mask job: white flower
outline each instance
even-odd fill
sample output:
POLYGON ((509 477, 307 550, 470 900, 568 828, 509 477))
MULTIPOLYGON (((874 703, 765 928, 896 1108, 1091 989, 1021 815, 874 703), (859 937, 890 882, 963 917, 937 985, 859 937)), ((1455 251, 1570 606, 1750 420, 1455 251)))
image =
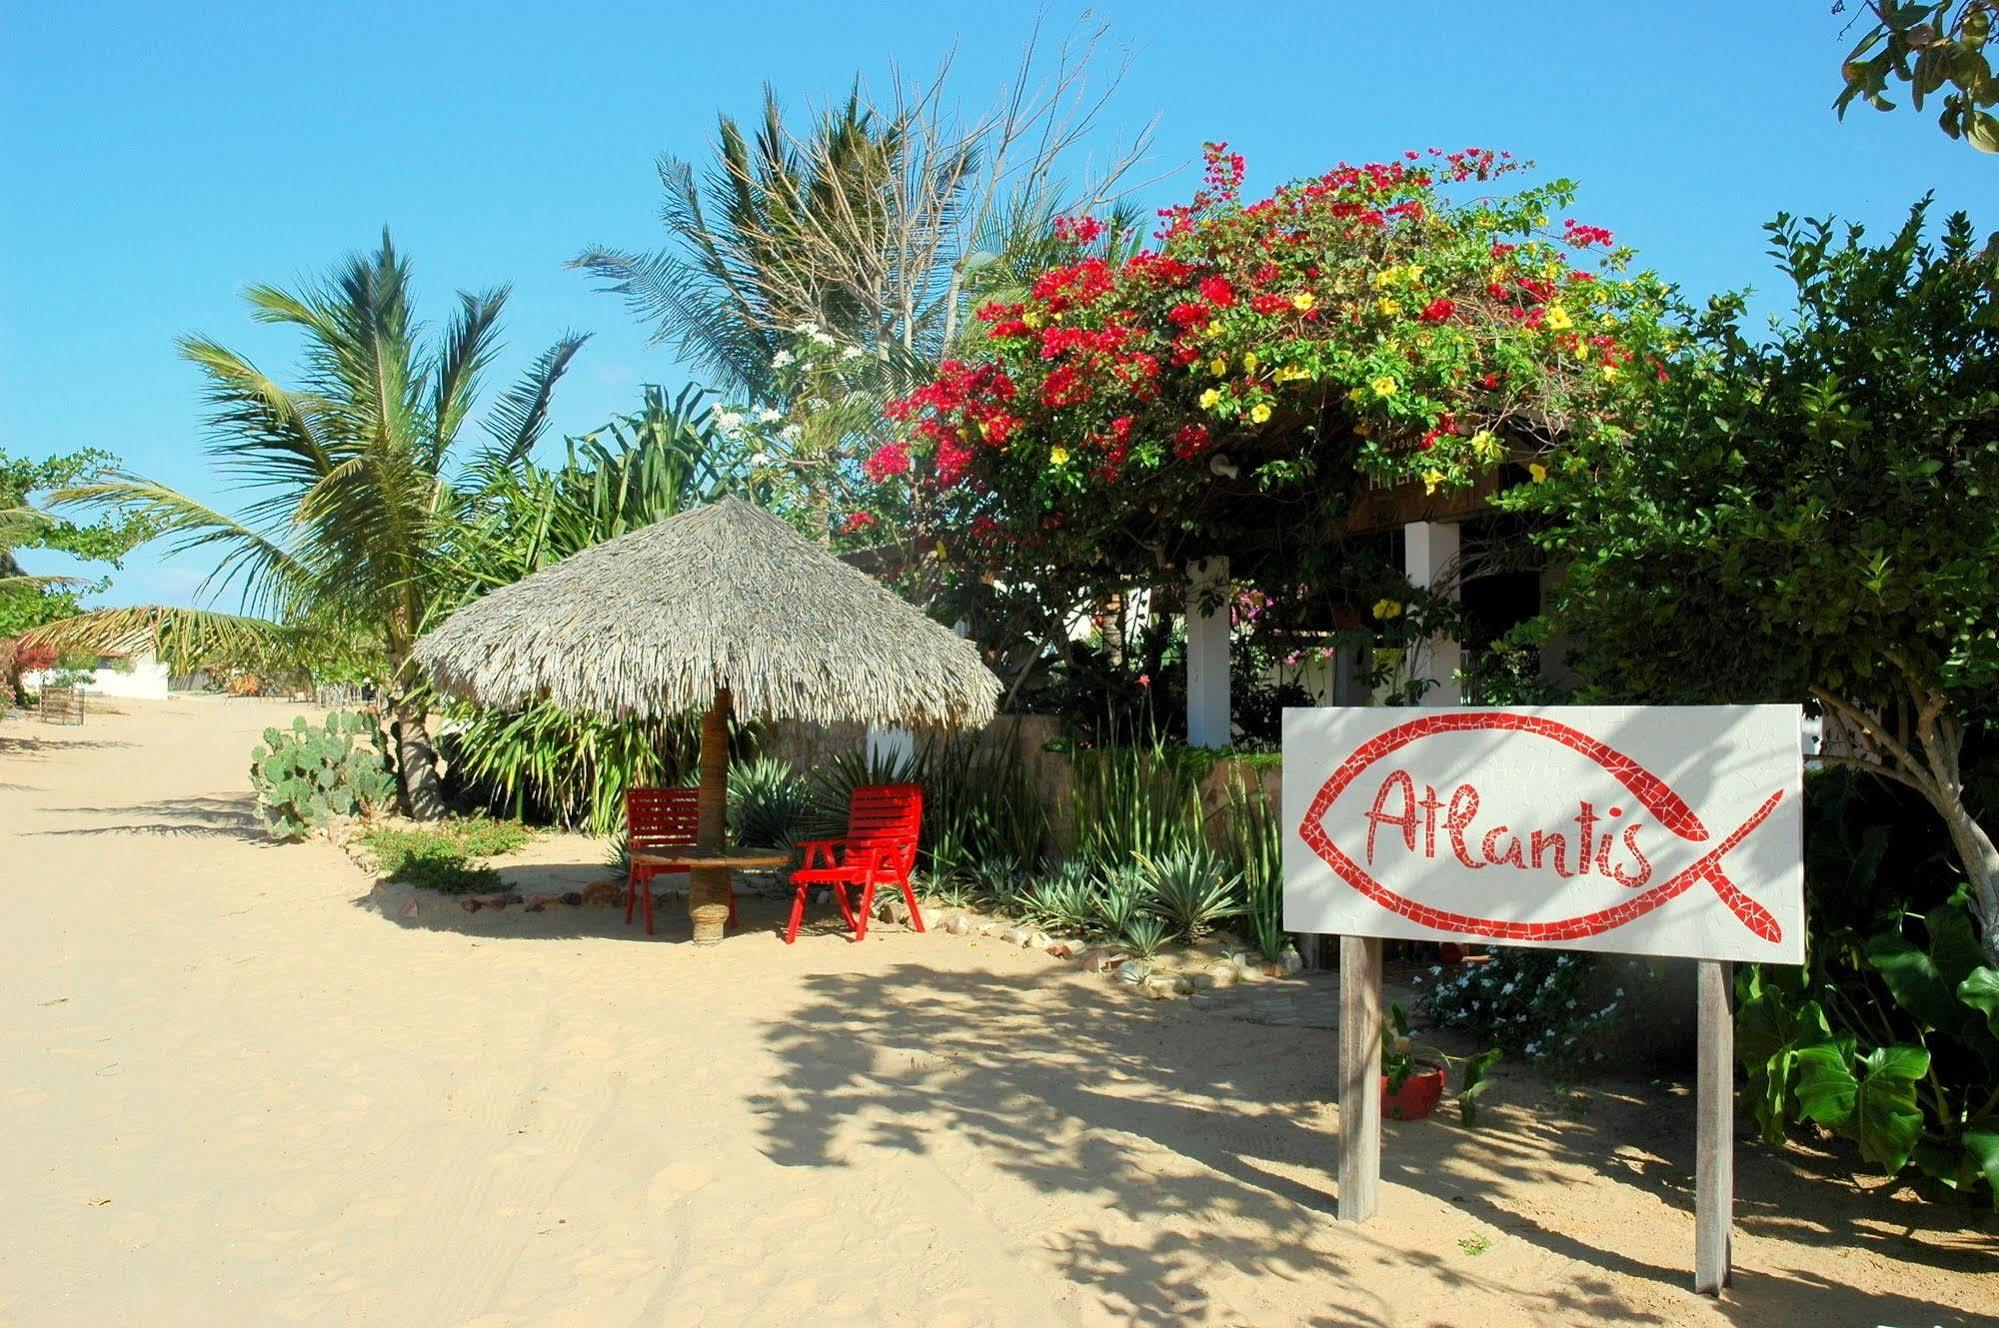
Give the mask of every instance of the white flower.
POLYGON ((758 410, 757 417, 758 422, 767 424, 775 422, 782 418, 782 413, 774 408, 766 407, 758 410))
POLYGON ((1624 997, 1625 993, 1624 989, 1621 986, 1615 989, 1614 995, 1619 998, 1624 997))
POLYGON ((799 425, 795 423, 790 423, 781 428, 778 432, 778 436, 783 440, 789 443, 796 443, 801 435, 801 430, 799 425))
POLYGON ((1433 966, 1430 971, 1432 976, 1436 976, 1441 974, 1442 970, 1441 966, 1433 966))
POLYGON ((788 350, 779 350, 773 358, 771 362, 773 369, 781 369, 788 366, 794 362, 794 355, 788 350))
POLYGON ((810 340, 819 345, 827 347, 831 347, 837 344, 836 339, 816 328, 808 334, 810 340))
POLYGON ((811 336, 818 335, 820 330, 817 324, 811 321, 804 321, 794 326, 791 330, 798 335, 811 336))
POLYGON ((761 451, 757 451, 750 456, 751 465, 760 466, 766 465, 769 461, 769 455, 765 452, 761 451))
POLYGON ((843 360, 850 360, 860 358, 864 353, 859 346, 849 345, 842 349, 840 357, 843 360))

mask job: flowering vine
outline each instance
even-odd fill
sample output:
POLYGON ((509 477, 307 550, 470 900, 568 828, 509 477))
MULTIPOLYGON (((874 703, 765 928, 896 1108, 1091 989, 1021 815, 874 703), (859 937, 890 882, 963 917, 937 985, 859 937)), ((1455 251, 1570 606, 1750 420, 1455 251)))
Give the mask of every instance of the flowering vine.
POLYGON ((1418 483, 1431 492, 1467 486, 1510 464, 1528 481, 1583 462, 1591 442, 1632 429, 1650 383, 1669 372, 1671 292, 1651 274, 1626 275, 1630 256, 1605 229, 1564 217, 1576 190, 1562 179, 1506 194, 1487 188, 1525 168, 1507 154, 1479 148, 1407 153, 1399 160, 1340 167, 1244 202, 1242 157, 1214 143, 1202 185, 1190 201, 1162 209, 1151 246, 1092 217, 1062 218, 1054 229, 1074 258, 1039 274, 1020 299, 989 303, 977 312, 981 329, 930 381, 887 408, 901 435, 877 448, 862 467, 878 501, 921 509, 967 564, 1146 568, 1212 552, 1274 551, 1336 526, 1360 483, 1418 483))

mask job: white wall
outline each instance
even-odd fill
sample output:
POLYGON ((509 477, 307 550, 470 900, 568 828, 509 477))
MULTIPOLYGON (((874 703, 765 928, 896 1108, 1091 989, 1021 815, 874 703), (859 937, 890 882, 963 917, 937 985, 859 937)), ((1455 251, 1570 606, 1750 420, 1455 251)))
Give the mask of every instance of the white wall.
MULTIPOLYGON (((110 697, 137 699, 166 699, 169 694, 169 676, 167 667, 148 653, 133 656, 131 670, 96 669, 82 689, 89 693, 110 697)), ((39 690, 48 674, 38 671, 22 674, 22 680, 30 689, 39 690)))

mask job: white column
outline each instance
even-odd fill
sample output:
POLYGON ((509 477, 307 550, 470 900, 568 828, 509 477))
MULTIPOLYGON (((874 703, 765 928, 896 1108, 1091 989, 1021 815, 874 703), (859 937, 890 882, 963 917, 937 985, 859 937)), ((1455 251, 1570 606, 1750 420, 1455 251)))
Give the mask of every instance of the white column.
MULTIPOLYGON (((1405 525, 1405 574, 1415 586, 1445 592, 1452 599, 1459 597, 1454 566, 1459 553, 1460 533, 1456 524, 1420 522, 1405 525), (1448 586, 1442 583, 1447 575, 1450 579, 1448 586)), ((1413 651, 1412 666, 1416 677, 1436 679, 1437 685, 1424 693, 1423 705, 1457 705, 1464 699, 1453 675, 1462 662, 1458 642, 1435 636, 1424 641, 1413 651)))
POLYGON ((1232 741, 1230 698, 1230 591, 1228 558, 1216 557, 1189 563, 1187 625, 1187 702, 1188 742, 1195 747, 1227 747, 1232 741), (1212 612, 1203 612, 1204 602, 1213 598, 1212 612))

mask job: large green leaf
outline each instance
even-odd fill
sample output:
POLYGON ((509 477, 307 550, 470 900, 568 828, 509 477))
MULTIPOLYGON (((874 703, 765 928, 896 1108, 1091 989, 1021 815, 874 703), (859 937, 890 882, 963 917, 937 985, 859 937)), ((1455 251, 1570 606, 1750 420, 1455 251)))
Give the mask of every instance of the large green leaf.
POLYGON ((1849 1049, 1830 1044, 1800 1051, 1798 1101, 1806 1115, 1858 1143, 1863 1156, 1891 1175, 1907 1163, 1920 1135, 1923 1117, 1916 1099, 1916 1083, 1929 1072, 1930 1054, 1924 1048, 1902 1045, 1878 1048, 1855 1061, 1849 1049))
POLYGON ((1984 1014, 1987 1028, 1993 1036, 1999 1037, 1999 972, 1987 967, 1979 966, 1971 971, 1958 986, 1956 994, 1960 1001, 1984 1014))
POLYGON ((1944 978, 1930 954, 1918 948, 1899 933, 1890 932, 1874 937, 1866 946, 1867 960, 1880 975, 1899 1005, 1927 1027, 1956 1028, 1962 1020, 1962 1007, 1953 989, 1954 984, 1944 978))
POLYGON ((1999 1208, 1999 1121, 1988 1127, 1969 1129, 1962 1136, 1964 1151, 1972 1157, 1991 1191, 1995 1208, 1999 1208))

